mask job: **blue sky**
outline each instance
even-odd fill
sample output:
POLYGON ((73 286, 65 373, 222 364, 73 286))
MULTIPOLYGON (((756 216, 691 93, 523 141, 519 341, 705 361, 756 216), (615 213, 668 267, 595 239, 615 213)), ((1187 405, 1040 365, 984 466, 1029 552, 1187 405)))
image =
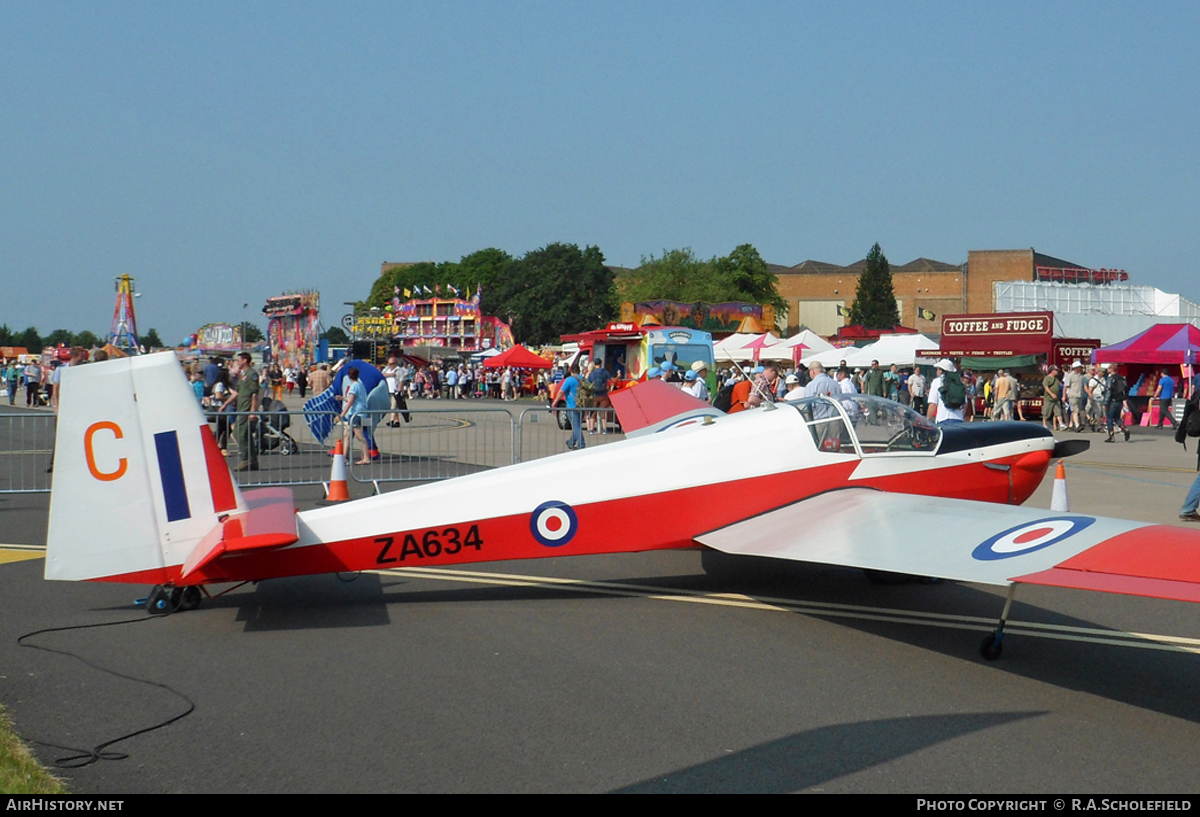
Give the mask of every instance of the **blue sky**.
POLYGON ((958 264, 971 249, 1031 248, 1088 266, 1127 269, 1132 279, 1200 301, 1197 159, 1200 3, 775 3, 631 2, 137 3, 117 2, 7 2, 0 12, 0 324, 106 332, 112 317, 113 277, 127 271, 139 280, 138 322, 174 344, 207 321, 258 319, 264 298, 290 289, 318 288, 325 325, 336 325, 346 302, 365 297, 382 261, 447 260, 493 245, 517 255, 555 241, 599 245, 610 264, 635 265, 644 256, 684 246, 707 258, 749 241, 772 263, 854 262, 877 241, 896 265, 923 256, 958 264))

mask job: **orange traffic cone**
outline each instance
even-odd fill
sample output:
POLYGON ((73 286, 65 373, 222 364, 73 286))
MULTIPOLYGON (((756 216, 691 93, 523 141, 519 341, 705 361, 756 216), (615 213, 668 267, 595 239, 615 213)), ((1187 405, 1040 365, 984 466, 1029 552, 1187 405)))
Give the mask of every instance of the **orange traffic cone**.
POLYGON ((338 439, 334 448, 330 480, 326 497, 324 502, 329 503, 348 501, 350 497, 348 489, 345 458, 342 439, 338 439))
POLYGON ((1058 512, 1069 512, 1069 504, 1063 459, 1058 461, 1053 490, 1050 510, 1058 512))

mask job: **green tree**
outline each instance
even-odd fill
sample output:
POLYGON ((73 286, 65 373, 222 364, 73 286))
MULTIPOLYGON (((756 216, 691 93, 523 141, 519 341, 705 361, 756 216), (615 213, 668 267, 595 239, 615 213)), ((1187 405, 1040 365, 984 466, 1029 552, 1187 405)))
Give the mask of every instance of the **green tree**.
POLYGON ((244 323, 244 342, 249 343, 259 343, 266 339, 262 331, 257 325, 250 323, 244 323))
POLYGON ((749 244, 744 244, 739 246, 726 257, 714 260, 724 287, 731 295, 727 300, 743 301, 748 303, 773 305, 782 316, 786 316, 787 308, 786 302, 776 291, 777 276, 769 270, 768 266, 754 246, 749 244))
POLYGON ((79 346, 85 349, 91 349, 102 345, 101 339, 95 334, 88 330, 84 330, 73 337, 73 345, 79 346))
POLYGON ((714 262, 698 259, 690 248, 664 250, 662 257, 643 257, 639 266, 632 275, 622 281, 621 298, 635 302, 666 300, 691 303, 696 301, 717 302, 726 300, 718 271, 714 262))
POLYGON ((72 332, 68 330, 59 328, 53 331, 42 340, 45 347, 70 346, 74 336, 72 332))
POLYGON ((482 286, 481 309, 484 315, 500 316, 506 307, 499 299, 505 283, 514 273, 513 267, 516 262, 507 252, 494 248, 486 248, 463 257, 457 265, 457 271, 464 295, 468 289, 473 294, 482 286))
POLYGON ((704 260, 697 258, 690 248, 665 250, 661 257, 643 257, 641 265, 627 278, 622 280, 621 298, 632 301, 670 300, 687 303, 697 302, 718 303, 734 301, 774 305, 780 314, 786 315, 786 302, 776 291, 777 278, 751 244, 742 244, 727 256, 704 260))
POLYGON ((468 287, 473 293, 480 282, 487 283, 479 280, 484 273, 491 274, 492 263, 501 257, 511 262, 511 258, 499 250, 482 250, 465 257, 462 262, 445 261, 435 264, 431 262, 419 262, 409 266, 393 268, 380 276, 373 284, 365 306, 382 308, 393 300, 399 290, 399 296, 404 299, 404 290, 408 289, 414 298, 433 297, 424 291, 435 292, 440 289, 442 297, 452 297, 454 293, 448 289, 448 285, 455 287, 465 297, 468 287))
MULTIPOLYGON (((528 253, 511 267, 511 274, 498 284, 495 303, 498 312, 494 314, 503 320, 511 320, 515 337, 524 342, 538 344, 559 342, 561 335, 600 327, 616 316, 616 291, 612 272, 604 263, 604 257, 598 247, 590 246, 581 251, 577 245, 556 243, 528 253)), ((485 300, 490 295, 485 287, 485 300)))
POLYGON ((333 345, 343 345, 348 344, 350 340, 346 332, 340 326, 333 326, 319 336, 326 339, 333 345))
POLYGON ((36 328, 31 326, 25 330, 15 338, 14 346, 24 347, 28 349, 30 353, 40 353, 44 347, 42 340, 36 328))
POLYGON ((165 345, 154 328, 151 328, 145 335, 140 338, 142 345, 148 350, 165 347, 165 345))
POLYGON ((431 262, 420 262, 409 266, 393 268, 382 274, 374 283, 364 306, 382 308, 394 298, 398 288, 402 298, 404 289, 414 290, 421 284, 432 290, 434 284, 439 282, 438 265, 431 262))
POLYGON ((900 323, 900 319, 893 288, 890 266, 877 242, 867 255, 865 267, 859 278, 854 302, 850 309, 848 320, 849 324, 861 324, 867 328, 876 329, 889 328, 900 323))

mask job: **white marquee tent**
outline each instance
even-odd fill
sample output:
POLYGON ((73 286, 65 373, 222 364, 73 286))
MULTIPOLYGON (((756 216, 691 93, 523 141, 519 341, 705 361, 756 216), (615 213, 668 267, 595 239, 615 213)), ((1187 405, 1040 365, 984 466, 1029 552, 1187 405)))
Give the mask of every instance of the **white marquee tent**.
POLYGON ((876 342, 861 348, 844 348, 832 349, 803 359, 805 366, 814 361, 821 362, 826 368, 837 367, 843 358, 850 368, 869 368, 873 360, 878 360, 882 368, 895 364, 904 367, 914 367, 918 358, 937 358, 940 344, 921 334, 896 334, 881 336, 876 342))

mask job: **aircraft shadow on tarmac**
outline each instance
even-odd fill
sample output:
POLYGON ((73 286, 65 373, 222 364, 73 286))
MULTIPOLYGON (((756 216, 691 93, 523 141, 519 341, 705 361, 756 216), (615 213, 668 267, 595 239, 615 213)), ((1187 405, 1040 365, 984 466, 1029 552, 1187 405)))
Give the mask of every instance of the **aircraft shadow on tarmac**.
POLYGON ((766 794, 796 792, 885 763, 954 738, 1021 720, 1042 716, 1047 712, 1002 712, 998 713, 954 714, 883 719, 822 727, 798 733, 617 789, 611 793, 649 794, 744 793, 766 794))
MULTIPOLYGON (((332 576, 314 576, 285 580, 265 581, 256 585, 252 594, 233 595, 217 599, 210 603, 237 606, 237 621, 244 622, 246 632, 278 630, 298 630, 380 626, 390 624, 390 617, 380 578, 376 575, 358 575, 352 580, 331 584, 332 576)), ((348 578, 357 574, 340 575, 339 578, 348 578)))
MULTIPOLYGON (((806 611, 802 614, 827 620, 845 627, 956 658, 982 663, 996 670, 1200 723, 1200 704, 1193 693, 1200 680, 1200 655, 1133 648, 1128 646, 1034 637, 1010 630, 1005 636, 1005 654, 996 662, 984 662, 978 651, 982 633, 993 628, 1003 606, 1003 593, 949 581, 877 585, 856 569, 797 563, 777 563, 717 553, 707 553, 718 558, 705 578, 713 581, 712 588, 754 597, 792 599, 799 603, 828 603, 983 618, 991 622, 974 630, 909 624, 902 621, 855 619, 806 611)), ((1064 627, 1086 628, 1120 634, 1116 629, 1021 600, 1021 593, 1074 594, 1086 600, 1127 606, 1131 611, 1140 605, 1169 604, 1189 611, 1192 605, 1102 594, 1025 586, 1019 590, 1009 615, 1010 629, 1013 622, 1035 622, 1064 627)))
MULTIPOLYGON (((995 662, 984 662, 977 649, 987 624, 965 629, 918 625, 901 621, 856 619, 801 609, 797 613, 965 661, 984 663, 994 670, 1101 697, 1200 723, 1200 702, 1193 693, 1200 684, 1200 656, 1179 652, 1139 649, 1119 645, 1034 637, 1018 632, 1009 632, 1003 657, 995 662)), ((482 585, 434 589, 412 576, 363 574, 353 581, 337 583, 332 576, 316 576, 260 582, 252 593, 238 593, 205 602, 206 606, 236 607, 247 631, 383 626, 406 605, 568 599, 585 603, 605 593, 593 581, 585 594, 567 587, 482 585)), ((876 585, 854 569, 733 557, 752 562, 728 572, 716 568, 709 574, 632 577, 614 581, 614 595, 628 595, 618 585, 638 585, 685 592, 737 593, 770 604, 777 600, 806 604, 859 605, 905 612, 976 616, 994 623, 1003 604, 1003 595, 959 583, 876 585)), ((1020 600, 1019 592, 1009 621, 1040 622, 1060 626, 1109 630, 1103 625, 1020 600)), ((1079 592, 1088 597, 1135 605, 1155 602, 1079 592)), ((501 573, 511 571, 511 565, 502 565, 501 573)), ((523 563, 536 570, 537 563, 523 563)))

